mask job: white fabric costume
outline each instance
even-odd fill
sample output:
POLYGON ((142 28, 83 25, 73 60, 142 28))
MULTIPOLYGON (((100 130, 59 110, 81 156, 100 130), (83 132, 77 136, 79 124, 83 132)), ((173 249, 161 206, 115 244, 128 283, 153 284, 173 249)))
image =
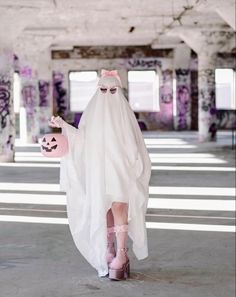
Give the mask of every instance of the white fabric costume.
POLYGON ((151 162, 139 127, 133 111, 123 94, 119 80, 115 77, 105 76, 100 79, 98 85, 108 88, 105 94, 98 88, 82 115, 78 129, 65 124, 61 132, 67 136, 69 144, 69 153, 61 159, 60 185, 62 190, 67 193, 67 210, 70 230, 75 243, 80 252, 97 271, 99 276, 105 276, 108 272, 108 267, 106 262, 107 234, 106 215, 113 202, 127 202, 129 206, 128 216, 129 236, 133 242, 133 251, 138 259, 142 259, 148 256, 148 252, 145 220, 148 198, 148 192, 151 169, 151 162), (108 90, 113 87, 118 87, 114 95, 108 90))

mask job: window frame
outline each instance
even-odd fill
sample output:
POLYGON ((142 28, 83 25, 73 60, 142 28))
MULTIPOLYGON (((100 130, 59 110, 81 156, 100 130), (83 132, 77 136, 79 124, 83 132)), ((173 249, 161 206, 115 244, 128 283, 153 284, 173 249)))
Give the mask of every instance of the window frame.
POLYGON ((229 67, 217 67, 214 72, 215 78, 215 105, 217 110, 236 110, 236 81, 235 83, 236 76, 236 72, 235 68, 229 67), (233 72, 233 98, 231 98, 230 107, 217 107, 217 88, 216 75, 216 71, 218 70, 232 70, 233 72))
POLYGON ((22 85, 20 73, 19 71, 14 71, 13 78, 13 106, 14 112, 15 114, 19 114, 20 113, 21 101, 21 91, 22 85), (19 99, 18 104, 19 102, 18 108, 16 107, 15 96, 15 76, 17 75, 19 83, 19 99))
POLYGON ((69 70, 68 73, 68 86, 69 86, 68 90, 69 108, 70 112, 75 113, 83 113, 85 109, 83 110, 72 110, 71 107, 71 85, 70 74, 74 72, 96 72, 97 74, 97 80, 99 76, 99 70, 95 69, 96 70, 92 69, 87 69, 85 70, 69 70))
POLYGON ((128 89, 128 101, 132 109, 135 113, 150 112, 157 113, 155 112, 160 112, 160 75, 158 69, 152 68, 148 69, 127 69, 127 73, 128 89), (137 110, 133 109, 130 103, 130 99, 129 86, 129 72, 145 72, 148 71, 154 71, 157 79, 157 103, 158 109, 156 110, 151 109, 147 109, 137 110))

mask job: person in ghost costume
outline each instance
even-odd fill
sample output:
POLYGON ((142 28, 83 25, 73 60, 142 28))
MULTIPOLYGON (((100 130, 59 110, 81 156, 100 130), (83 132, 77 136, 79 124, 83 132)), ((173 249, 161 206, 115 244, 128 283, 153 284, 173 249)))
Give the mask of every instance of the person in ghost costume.
POLYGON ((132 249, 138 259, 145 259, 148 255, 148 251, 145 218, 149 194, 149 183, 151 172, 151 163, 142 134, 134 114, 127 100, 122 93, 121 84, 117 71, 109 71, 103 70, 96 91, 83 113, 77 130, 59 117, 51 117, 50 126, 62 128, 62 133, 67 137, 69 145, 69 152, 61 158, 60 182, 61 190, 66 191, 68 220, 71 233, 76 246, 89 263, 97 270, 100 277, 107 276, 111 279, 118 280, 125 279, 129 274, 129 263, 127 243, 128 235, 132 241, 132 249), (116 238, 116 250, 114 243, 116 238))

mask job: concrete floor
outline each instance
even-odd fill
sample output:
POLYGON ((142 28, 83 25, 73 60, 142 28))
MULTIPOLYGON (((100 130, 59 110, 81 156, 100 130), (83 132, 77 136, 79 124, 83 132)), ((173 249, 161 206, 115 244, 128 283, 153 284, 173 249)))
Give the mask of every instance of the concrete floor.
POLYGON ((235 293, 234 279, 235 247, 235 234, 233 230, 234 221, 235 151, 231 149, 231 133, 220 131, 217 143, 197 144, 196 132, 159 132, 157 133, 145 133, 148 149, 153 160, 153 168, 150 186, 150 197, 153 204, 149 207, 147 216, 149 256, 146 260, 138 261, 130 250, 131 266, 131 279, 121 282, 113 282, 106 278, 98 278, 95 270, 87 264, 74 245, 66 220, 65 194, 58 192, 57 186, 59 178, 58 163, 38 156, 39 147, 35 146, 17 146, 17 164, 0 164, 0 297, 69 297, 92 296, 137 297, 141 296, 164 297, 233 297, 235 293))

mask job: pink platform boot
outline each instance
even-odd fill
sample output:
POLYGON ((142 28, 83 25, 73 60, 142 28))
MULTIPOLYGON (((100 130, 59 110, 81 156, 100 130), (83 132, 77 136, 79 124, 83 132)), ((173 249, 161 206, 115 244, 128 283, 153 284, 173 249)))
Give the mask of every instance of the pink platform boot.
POLYGON ((123 280, 130 276, 130 265, 128 255, 127 256, 128 249, 126 246, 128 235, 128 225, 117 225, 116 227, 115 225, 115 230, 117 242, 117 252, 116 256, 110 264, 109 267, 109 278, 112 280, 123 280))
POLYGON ((107 249, 106 258, 108 265, 111 263, 115 256, 116 255, 114 243, 114 227, 111 227, 107 228, 107 249))

